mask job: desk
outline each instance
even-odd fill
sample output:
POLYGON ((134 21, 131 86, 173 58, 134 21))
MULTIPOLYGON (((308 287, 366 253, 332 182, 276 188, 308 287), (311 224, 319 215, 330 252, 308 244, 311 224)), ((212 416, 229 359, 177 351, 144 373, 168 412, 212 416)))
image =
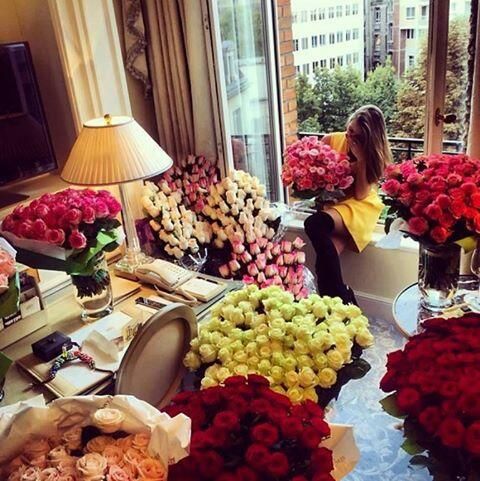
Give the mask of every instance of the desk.
MULTIPOLYGON (((86 325, 80 320, 81 309, 74 299, 72 286, 68 286, 55 301, 47 304, 46 308, 48 320, 47 325, 4 349, 3 352, 14 361, 23 357, 31 352, 31 344, 57 330, 69 335, 86 325)), ((5 384, 5 396, 0 405, 1 407, 42 394, 48 403, 56 397, 46 388, 40 385, 32 386, 33 378, 25 372, 14 363, 10 368, 7 374, 5 384)), ((132 317, 135 310, 135 299, 140 296, 146 297, 158 294, 155 290, 147 286, 142 286, 140 291, 124 300, 115 306, 115 310, 124 311, 132 317)), ((212 304, 217 301, 213 300, 194 308, 199 319, 205 316, 212 304)), ((226 292, 238 288, 242 283, 225 281, 227 285, 226 292)), ((111 273, 113 292, 115 296, 115 284, 118 278, 111 273)))
POLYGON ((397 328, 407 338, 416 333, 420 325, 423 320, 432 317, 457 317, 470 310, 464 306, 460 307, 463 302, 464 295, 473 291, 478 291, 479 281, 477 277, 471 276, 460 276, 459 280, 457 293, 456 293, 453 306, 442 312, 433 312, 423 307, 420 302, 421 298, 417 283, 412 284, 400 292, 395 299, 392 306, 393 317, 397 328))

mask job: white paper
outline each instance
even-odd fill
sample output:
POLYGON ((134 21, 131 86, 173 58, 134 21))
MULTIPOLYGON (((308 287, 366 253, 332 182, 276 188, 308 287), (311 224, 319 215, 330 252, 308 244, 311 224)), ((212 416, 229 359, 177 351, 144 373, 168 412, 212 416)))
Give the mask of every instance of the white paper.
POLYGON ((356 444, 353 433, 353 426, 349 425, 333 424, 329 424, 331 431, 331 436, 320 444, 332 450, 334 465, 334 471, 331 473, 335 480, 339 481, 354 469, 360 457, 360 453, 356 444))
POLYGON ((124 414, 125 418, 120 427, 125 432, 134 434, 148 431, 152 434, 148 448, 149 454, 161 460, 165 466, 176 463, 188 455, 191 429, 191 420, 186 416, 181 414, 171 418, 147 403, 132 396, 118 395, 116 396, 80 396, 58 399, 46 406, 31 406, 21 403, 0 409, 0 465, 21 453, 24 443, 33 437, 47 437, 60 435, 69 428, 75 426, 87 426, 92 424, 92 416, 99 409, 107 407, 117 409, 124 414))
POLYGON ((374 246, 385 249, 396 249, 400 248, 402 240, 405 235, 403 231, 407 230, 408 226, 405 220, 397 217, 392 223, 388 234, 380 239, 374 246))
POLYGON ((17 252, 6 240, 6 239, 0 237, 0 249, 2 249, 9 253, 12 258, 15 259, 16 257, 17 252))

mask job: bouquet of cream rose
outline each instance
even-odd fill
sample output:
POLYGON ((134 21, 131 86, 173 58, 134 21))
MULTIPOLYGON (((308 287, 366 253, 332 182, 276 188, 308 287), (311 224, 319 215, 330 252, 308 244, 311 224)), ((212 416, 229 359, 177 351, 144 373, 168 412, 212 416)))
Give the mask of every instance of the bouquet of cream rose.
POLYGON ((6 216, 1 225, 1 233, 17 248, 19 262, 37 268, 65 271, 78 281, 76 285, 80 296, 101 292, 109 281, 107 270, 98 268, 105 252, 115 250, 123 241, 123 232, 117 217, 121 209, 121 205, 110 192, 104 190, 80 189, 67 189, 53 194, 46 194, 26 205, 17 206, 12 213, 6 216))

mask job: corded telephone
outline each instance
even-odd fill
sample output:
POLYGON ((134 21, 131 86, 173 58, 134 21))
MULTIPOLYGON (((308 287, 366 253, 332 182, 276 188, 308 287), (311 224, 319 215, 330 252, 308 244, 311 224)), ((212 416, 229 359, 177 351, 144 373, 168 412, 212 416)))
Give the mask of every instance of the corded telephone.
POLYGON ((168 292, 173 292, 182 284, 196 275, 196 273, 164 260, 160 259, 156 259, 154 262, 138 266, 135 273, 139 280, 155 285, 168 292))

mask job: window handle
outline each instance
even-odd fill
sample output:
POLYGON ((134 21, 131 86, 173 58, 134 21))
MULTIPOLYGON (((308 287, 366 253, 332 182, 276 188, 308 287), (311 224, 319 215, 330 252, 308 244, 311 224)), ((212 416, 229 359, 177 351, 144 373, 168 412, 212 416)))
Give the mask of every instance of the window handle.
POLYGON ((455 114, 451 114, 443 115, 440 110, 441 109, 437 108, 435 114, 435 125, 437 126, 442 122, 445 124, 455 123, 456 121, 456 116, 455 114))

